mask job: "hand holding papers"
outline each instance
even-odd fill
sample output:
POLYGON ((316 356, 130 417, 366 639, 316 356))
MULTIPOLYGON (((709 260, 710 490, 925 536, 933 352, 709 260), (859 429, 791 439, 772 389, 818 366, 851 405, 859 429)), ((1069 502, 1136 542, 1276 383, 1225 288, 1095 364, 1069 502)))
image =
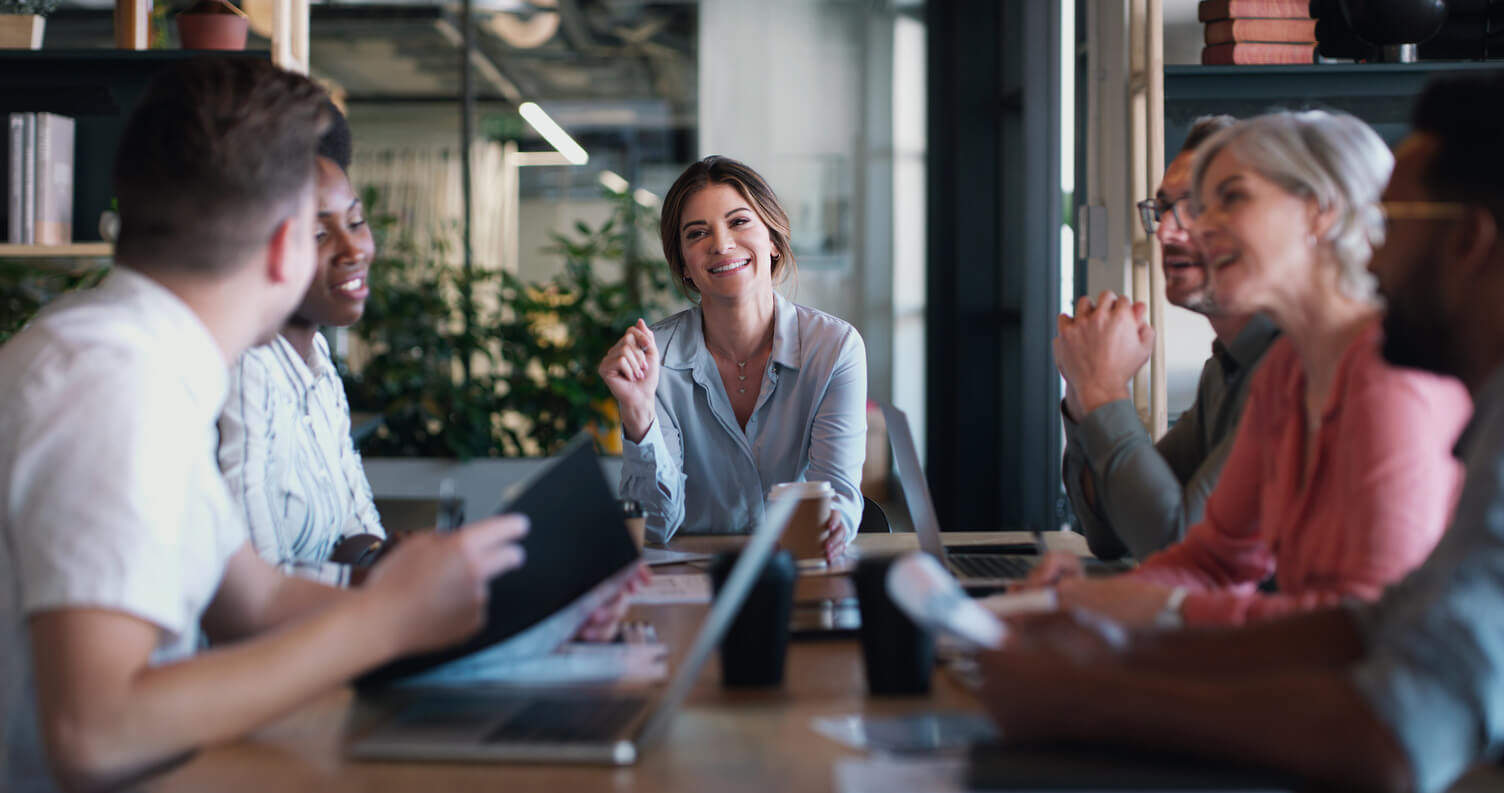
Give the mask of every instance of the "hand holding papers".
POLYGON ((956 582, 933 557, 921 552, 913 552, 901 557, 890 566, 887 578, 888 595, 915 622, 928 628, 957 636, 981 647, 992 649, 1000 648, 1007 634, 1006 628, 999 619, 966 595, 956 582))

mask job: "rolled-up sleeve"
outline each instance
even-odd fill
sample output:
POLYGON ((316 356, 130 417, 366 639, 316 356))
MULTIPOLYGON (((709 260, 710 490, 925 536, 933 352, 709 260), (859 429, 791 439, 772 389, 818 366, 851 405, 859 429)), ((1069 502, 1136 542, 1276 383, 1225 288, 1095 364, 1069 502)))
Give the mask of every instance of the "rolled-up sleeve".
POLYGON ((834 491, 834 507, 840 514, 849 537, 855 537, 865 503, 860 489, 861 471, 866 451, 866 395, 867 377, 865 347, 861 337, 854 329, 850 329, 841 347, 836 366, 831 374, 828 386, 812 420, 807 481, 829 481, 834 491))
POLYGON ((651 541, 665 544, 684 522, 685 477, 683 471, 683 448, 681 435, 670 411, 660 398, 657 404, 657 415, 642 439, 636 443, 624 439, 622 455, 622 476, 619 491, 623 498, 637 501, 644 510, 646 538, 651 541))

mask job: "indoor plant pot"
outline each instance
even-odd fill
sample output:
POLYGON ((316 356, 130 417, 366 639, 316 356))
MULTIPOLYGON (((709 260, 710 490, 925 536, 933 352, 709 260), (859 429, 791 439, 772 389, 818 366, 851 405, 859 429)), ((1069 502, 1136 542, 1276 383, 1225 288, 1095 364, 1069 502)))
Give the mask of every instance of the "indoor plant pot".
POLYGON ((46 15, 56 7, 56 0, 0 0, 0 49, 41 49, 46 15))
POLYGON ((245 14, 226 0, 200 0, 196 4, 175 17, 182 49, 205 50, 243 50, 247 39, 248 20, 245 14))

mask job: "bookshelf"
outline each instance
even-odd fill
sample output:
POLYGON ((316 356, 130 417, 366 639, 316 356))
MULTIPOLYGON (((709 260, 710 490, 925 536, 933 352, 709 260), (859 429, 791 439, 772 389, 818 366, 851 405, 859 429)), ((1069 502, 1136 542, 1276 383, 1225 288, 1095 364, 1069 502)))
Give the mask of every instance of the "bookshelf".
POLYGON ((1451 72, 1500 69, 1500 62, 1427 61, 1405 64, 1326 64, 1267 66, 1216 66, 1172 65, 1164 67, 1165 125, 1166 154, 1177 151, 1192 121, 1201 114, 1226 113, 1243 118, 1279 109, 1325 108, 1346 111, 1369 123, 1391 147, 1408 133, 1410 112, 1414 98, 1433 75, 1451 72))
MULTIPOLYGON (((98 235, 99 215, 109 207, 113 196, 112 177, 116 144, 127 118, 153 76, 166 65, 206 53, 180 50, 124 50, 112 49, 44 50, 0 50, 0 117, 13 112, 51 112, 75 119, 73 218, 74 243, 90 247, 0 245, 0 255, 13 258, 109 256, 109 248, 98 235)), ((267 51, 223 52, 214 55, 267 59, 272 55, 267 51)))
POLYGON ((112 257, 112 248, 109 243, 97 242, 93 243, 76 243, 64 245, 32 245, 0 243, 0 260, 7 259, 84 259, 107 258, 112 257))

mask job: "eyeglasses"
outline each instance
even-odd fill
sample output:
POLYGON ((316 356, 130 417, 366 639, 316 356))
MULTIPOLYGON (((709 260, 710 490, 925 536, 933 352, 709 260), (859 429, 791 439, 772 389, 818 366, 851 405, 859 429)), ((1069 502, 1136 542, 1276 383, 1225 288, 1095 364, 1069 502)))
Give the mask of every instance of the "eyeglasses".
POLYGON ((1387 234, 1391 222, 1398 220, 1457 220, 1464 216, 1466 205, 1458 202, 1422 201, 1379 201, 1374 207, 1387 234))
POLYGON ((1453 220, 1463 218, 1467 205, 1459 202, 1416 201, 1380 201, 1377 206, 1386 221, 1397 220, 1453 220))
POLYGON ((1147 234, 1154 235, 1165 212, 1171 213, 1180 229, 1188 229, 1190 221, 1194 220, 1192 200, 1190 195, 1186 194, 1170 202, 1157 198, 1143 200, 1136 204, 1143 227, 1147 234))

